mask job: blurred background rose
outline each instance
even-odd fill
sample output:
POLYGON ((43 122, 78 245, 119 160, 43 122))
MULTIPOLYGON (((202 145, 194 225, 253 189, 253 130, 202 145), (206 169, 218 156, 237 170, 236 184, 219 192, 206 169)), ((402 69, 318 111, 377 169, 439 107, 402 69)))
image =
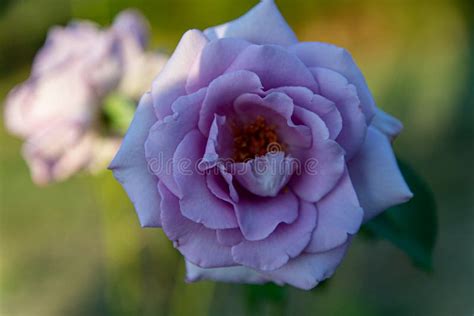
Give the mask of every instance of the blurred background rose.
MULTIPOLYGON (((432 273, 419 271, 403 253, 386 241, 370 242, 358 236, 346 260, 327 286, 308 292, 288 288, 286 309, 281 314, 359 315, 472 315, 474 311, 472 296, 474 288, 474 173, 471 166, 474 159, 473 138, 474 116, 474 7, 469 0, 411 1, 334 0, 330 1, 277 0, 280 9, 301 40, 327 41, 349 49, 364 73, 378 105, 404 121, 405 130, 394 145, 399 156, 409 161, 431 185, 438 202, 439 230, 432 273)), ((97 178, 79 176, 63 183, 40 189, 32 185, 25 162, 20 157, 20 141, 7 135, 2 125, 0 139, 0 315, 240 315, 248 311, 244 303, 248 294, 246 286, 205 282, 189 285, 184 283, 184 265, 160 230, 141 229, 132 206, 117 183, 106 173, 97 178)), ((185 30, 215 25, 239 16, 254 5, 256 1, 126 0, 3 0, 0 4, 0 100, 15 85, 27 78, 34 54, 44 41, 48 28, 56 23, 64 25, 72 18, 88 18, 103 25, 110 24, 115 14, 125 7, 138 7, 152 24, 152 47, 163 47, 170 53, 185 30)), ((261 308, 262 314, 272 314, 282 306, 268 301, 261 308)))
POLYGON ((164 64, 167 58, 161 54, 146 51, 149 37, 148 23, 138 11, 129 9, 119 13, 110 27, 102 29, 93 22, 85 20, 74 20, 64 27, 54 26, 49 31, 44 45, 38 52, 34 58, 29 78, 14 88, 8 95, 5 102, 5 125, 8 131, 25 140, 22 153, 30 168, 33 181, 40 185, 65 179, 83 169, 90 171, 105 168, 115 153, 123 135, 113 128, 121 119, 127 125, 130 117, 114 118, 114 111, 125 108, 130 114, 134 112, 135 104, 143 93, 148 90, 149 83, 164 64))

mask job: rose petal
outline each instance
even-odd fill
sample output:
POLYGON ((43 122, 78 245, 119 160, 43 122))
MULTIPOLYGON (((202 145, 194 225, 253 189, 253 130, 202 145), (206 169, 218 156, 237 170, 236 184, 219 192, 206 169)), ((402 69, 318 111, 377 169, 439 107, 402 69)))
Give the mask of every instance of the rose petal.
POLYGON ((360 147, 364 141, 367 127, 365 117, 360 107, 360 103, 356 89, 353 85, 348 83, 346 78, 334 71, 324 68, 310 68, 311 71, 319 84, 321 94, 335 103, 342 117, 342 129, 336 140, 342 146, 346 152, 346 160, 350 160, 360 147))
POLYGON ((413 196, 402 175, 398 167, 395 156, 388 137, 374 127, 369 127, 366 139, 360 151, 348 164, 350 176, 361 205, 364 210, 364 221, 366 221, 388 208, 392 206, 406 202, 413 196))
POLYGON ((181 193, 179 204, 182 214, 189 219, 197 223, 202 223, 206 228, 219 229, 234 228, 238 227, 237 220, 231 205, 215 197, 210 191, 206 183, 206 177, 198 171, 197 165, 204 152, 205 142, 205 138, 200 134, 198 130, 193 130, 187 134, 178 146, 173 157, 173 175, 181 193))
POLYGON ((364 213, 360 205, 347 171, 345 171, 335 188, 317 203, 318 215, 318 225, 313 233, 311 241, 305 251, 311 253, 324 252, 338 247, 347 242, 350 233, 352 235, 358 231, 362 221, 364 213))
POLYGON ((276 270, 262 273, 265 276, 276 282, 289 284, 295 287, 306 290, 312 289, 320 282, 328 278, 333 274, 345 255, 350 242, 330 251, 316 254, 303 254, 291 260, 284 266, 276 270))
POLYGON ((336 139, 342 128, 342 118, 335 104, 331 101, 318 94, 316 94, 307 88, 290 86, 288 87, 282 87, 269 90, 269 93, 276 91, 284 92, 292 99, 294 104, 317 114, 324 122, 329 132, 330 139, 336 139))
MULTIPOLYGON (((222 148, 222 144, 228 145, 232 143, 232 135, 225 129, 226 117, 217 115, 215 116, 210 129, 208 138, 204 155, 201 161, 198 166, 202 170, 206 170, 215 167, 221 160, 219 154, 230 148, 222 148)), ((228 156, 223 157, 230 157, 230 152, 228 156)))
POLYGON ((275 126, 280 139, 287 146, 290 153, 293 147, 304 148, 308 148, 311 143, 311 131, 307 126, 301 125, 296 125, 292 120, 292 115, 294 106, 292 101, 289 97, 282 93, 274 92, 264 96, 248 93, 243 94, 234 101, 234 110, 239 120, 243 122, 254 121, 256 117, 261 116, 265 118, 267 124, 275 126))
POLYGON ((262 240, 270 235, 280 223, 285 223, 289 224, 295 221, 298 215, 298 198, 290 191, 285 192, 281 192, 278 196, 270 198, 254 196, 248 196, 241 194, 239 203, 234 206, 240 229, 246 240, 262 240))
POLYGON ((287 263, 290 258, 294 258, 298 256, 308 244, 311 239, 312 233, 316 225, 317 211, 313 204, 301 201, 299 208, 298 218, 293 224, 280 224, 273 233, 265 239, 257 241, 249 241, 245 240, 232 248, 232 254, 234 261, 243 265, 263 271, 269 271, 277 269, 287 263))
POLYGON ((272 0, 264 0, 238 19, 221 25, 206 29, 204 32, 207 37, 212 40, 218 38, 230 37, 237 38, 241 38, 257 44, 275 44, 287 46, 298 42, 297 38, 280 13, 278 9, 272 0))
POLYGON ((264 197, 273 197, 277 196, 281 189, 287 184, 297 167, 295 159, 287 156, 286 157, 284 152, 278 151, 280 152, 268 152, 265 156, 257 157, 247 162, 241 163, 236 163, 232 165, 232 173, 237 181, 245 188, 252 193, 264 197))
POLYGON ((228 190, 228 186, 223 178, 220 174, 216 174, 212 172, 206 175, 206 183, 211 193, 212 193, 218 198, 226 202, 231 203, 232 203, 232 199, 231 198, 228 190))
POLYGON ((121 146, 117 154, 109 166, 117 180, 122 184, 135 207, 142 227, 150 227, 161 226, 160 217, 160 197, 157 191, 157 178, 148 170, 148 164, 145 158, 145 150, 144 145, 150 128, 157 121, 153 111, 151 95, 148 93, 142 97, 134 117, 121 146))
POLYGON ((206 90, 203 89, 195 93, 180 97, 173 103, 172 108, 174 113, 155 123, 151 128, 145 144, 145 153, 150 169, 175 195, 179 196, 180 194, 172 174, 173 156, 179 143, 181 142, 187 133, 196 128, 198 120, 198 114, 205 96, 206 90))
POLYGON ((219 165, 214 169, 212 170, 206 175, 207 185, 209 189, 215 196, 224 201, 231 203, 239 203, 239 198, 238 193, 233 183, 233 176, 225 170, 225 166, 219 165))
POLYGON ((364 77, 352 58, 349 52, 344 49, 327 43, 311 42, 302 42, 291 46, 290 45, 289 50, 297 55, 307 67, 319 67, 328 68, 341 74, 349 80, 357 89, 357 93, 361 102, 361 107, 366 117, 366 122, 369 124, 375 114, 376 104, 369 90, 364 77))
POLYGON ((317 84, 313 77, 305 65, 294 55, 290 53, 284 47, 273 45, 251 45, 246 48, 235 60, 229 67, 226 72, 233 72, 239 70, 247 70, 257 74, 266 90, 283 86, 301 86, 306 87, 314 91, 318 90, 317 84))
POLYGON ((387 113, 377 108, 376 113, 372 122, 372 125, 388 136, 391 141, 392 141, 400 134, 403 129, 403 124, 399 120, 387 113))
POLYGON ((237 72, 228 73, 221 76, 212 81, 208 88, 207 93, 200 112, 199 123, 199 129, 203 134, 207 136, 215 114, 224 115, 228 114, 230 106, 237 97, 244 93, 252 92, 256 93, 261 91, 262 87, 261 83, 257 75, 248 71, 235 71, 237 72))
POLYGON ((171 193, 164 184, 160 181, 158 186, 161 197, 161 218, 164 231, 168 238, 174 242, 174 246, 181 252, 186 259, 199 266, 204 268, 221 267, 235 265, 231 256, 230 247, 221 246, 217 241, 215 231, 206 228, 202 225, 189 220, 181 215, 179 202, 178 198, 171 193))
POLYGON ((168 115, 172 114, 171 104, 179 97, 186 94, 185 86, 190 69, 202 50, 208 42, 207 38, 199 30, 188 30, 183 36, 177 46, 173 54, 153 83, 152 88, 153 104, 157 118, 162 119, 168 115))
POLYGON ((236 229, 231 229, 217 230, 216 233, 217 239, 220 244, 227 246, 233 246, 238 244, 244 240, 243 236, 239 228, 236 229))
POLYGON ((331 140, 327 140, 314 148, 306 151, 306 156, 301 156, 302 170, 300 177, 294 177, 290 182, 291 187, 299 197, 306 201, 313 202, 317 202, 329 192, 335 186, 342 175, 344 170, 344 153, 340 146, 335 142, 331 140))
POLYGON ((345 169, 344 153, 343 149, 334 141, 329 139, 329 132, 320 118, 314 113, 299 107, 295 107, 295 117, 312 129, 313 137, 313 144, 311 148, 302 150, 298 152, 294 152, 300 162, 301 168, 300 177, 293 177, 290 182, 290 186, 299 197, 304 200, 310 202, 317 202, 333 188, 341 177, 345 169))
POLYGON ((216 268, 202 268, 195 265, 187 261, 186 262, 186 280, 189 282, 194 282, 202 280, 210 280, 224 282, 246 283, 253 284, 259 284, 264 283, 270 281, 264 277, 260 274, 254 270, 241 266, 226 267, 216 268))
POLYGON ((293 119, 303 126, 307 126, 310 130, 312 138, 312 142, 311 146, 313 147, 322 142, 328 140, 330 136, 329 131, 325 124, 322 120, 317 114, 306 109, 302 107, 296 106, 295 105, 293 119))
POLYGON ((203 87, 207 87, 213 80, 222 75, 235 59, 250 43, 244 40, 236 38, 225 38, 212 41, 206 45, 190 70, 186 85, 186 91, 189 93, 196 91, 203 87))

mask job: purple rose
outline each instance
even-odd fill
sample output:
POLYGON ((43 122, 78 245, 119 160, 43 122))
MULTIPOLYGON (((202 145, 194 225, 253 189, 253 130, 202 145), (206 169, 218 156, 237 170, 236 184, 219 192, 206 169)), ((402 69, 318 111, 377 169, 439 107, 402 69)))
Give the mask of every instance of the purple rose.
POLYGON ((399 171, 390 142, 402 129, 401 122, 377 109, 363 76, 347 51, 329 44, 314 42, 299 42, 272 1, 264 1, 235 21, 203 31, 191 30, 185 33, 171 58, 154 82, 150 93, 144 95, 122 145, 110 167, 127 192, 135 206, 142 226, 163 228, 164 232, 186 259, 187 279, 193 281, 204 279, 253 283, 272 282, 310 289, 334 273, 362 222, 391 206, 407 201, 412 195, 399 171))
POLYGON ((149 82, 165 62, 163 56, 146 52, 147 26, 146 22, 137 12, 128 10, 119 14, 110 29, 99 29, 97 25, 87 21, 73 22, 65 27, 54 27, 49 33, 45 44, 35 57, 30 78, 12 90, 6 100, 5 119, 8 130, 26 140, 23 149, 23 154, 29 164, 34 182, 41 184, 66 178, 81 169, 94 169, 109 162, 120 144, 120 138, 100 134, 100 113, 104 98, 111 92, 119 92, 131 98, 138 98, 147 88, 149 82))

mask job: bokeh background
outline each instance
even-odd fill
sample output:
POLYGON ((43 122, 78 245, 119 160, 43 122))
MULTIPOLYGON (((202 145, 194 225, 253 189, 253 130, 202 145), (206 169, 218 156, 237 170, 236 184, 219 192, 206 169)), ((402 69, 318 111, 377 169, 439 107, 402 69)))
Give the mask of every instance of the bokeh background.
MULTIPOLYGON (((474 7, 472 1, 344 0, 311 1, 276 0, 282 12, 301 40, 327 41, 348 48, 364 73, 379 106, 403 120, 406 130, 396 141, 395 148, 398 155, 411 163, 430 185, 437 199, 439 228, 432 272, 424 272, 416 268, 402 252, 386 241, 371 241, 358 237, 342 265, 333 278, 321 287, 309 292, 288 288, 285 297, 274 297, 257 304, 248 298, 256 297, 247 286, 204 282, 189 285, 184 282, 184 263, 159 229, 141 229, 132 207, 121 188, 107 171, 95 176, 79 175, 66 182, 39 188, 32 184, 26 165, 20 155, 21 141, 8 135, 0 122, 0 315, 242 315, 250 313, 304 315, 474 315, 474 7)), ((170 53, 185 30, 192 28, 202 29, 240 16, 257 2, 249 0, 188 0, 0 0, 0 103, 14 85, 27 78, 33 56, 44 41, 48 28, 56 24, 64 25, 72 18, 91 19, 103 25, 109 24, 117 12, 126 7, 139 8, 151 22, 154 48, 170 53)))

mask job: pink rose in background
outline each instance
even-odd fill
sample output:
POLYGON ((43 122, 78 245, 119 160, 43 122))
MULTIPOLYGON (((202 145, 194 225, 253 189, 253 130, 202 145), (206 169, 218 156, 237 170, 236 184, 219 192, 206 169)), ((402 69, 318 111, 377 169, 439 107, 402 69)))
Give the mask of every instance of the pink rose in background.
POLYGON ((377 108, 362 74, 347 50, 325 43, 298 41, 272 1, 264 1, 239 19, 204 31, 192 30, 185 33, 172 56, 154 82, 151 91, 143 96, 134 118, 119 151, 110 166, 115 176, 123 185, 136 209, 142 226, 163 228, 164 232, 186 259, 187 281, 204 279, 234 282, 290 284, 303 289, 310 289, 334 273, 362 222, 373 217, 389 207, 407 201, 412 195, 399 170, 390 142, 403 129, 400 122, 377 108))
POLYGON ((87 21, 72 22, 67 27, 55 27, 49 32, 46 42, 34 59, 30 78, 13 89, 7 97, 5 113, 6 126, 9 131, 25 139, 23 154, 31 169, 33 179, 37 185, 64 179, 82 169, 98 169, 107 164, 115 153, 121 141, 119 135, 107 135, 102 132, 101 121, 101 112, 104 98, 111 93, 120 93, 129 98, 136 99, 147 90, 148 83, 160 70, 166 59, 161 55, 145 51, 148 37, 148 24, 137 11, 127 10, 118 15, 110 29, 101 29, 96 25, 87 21))

